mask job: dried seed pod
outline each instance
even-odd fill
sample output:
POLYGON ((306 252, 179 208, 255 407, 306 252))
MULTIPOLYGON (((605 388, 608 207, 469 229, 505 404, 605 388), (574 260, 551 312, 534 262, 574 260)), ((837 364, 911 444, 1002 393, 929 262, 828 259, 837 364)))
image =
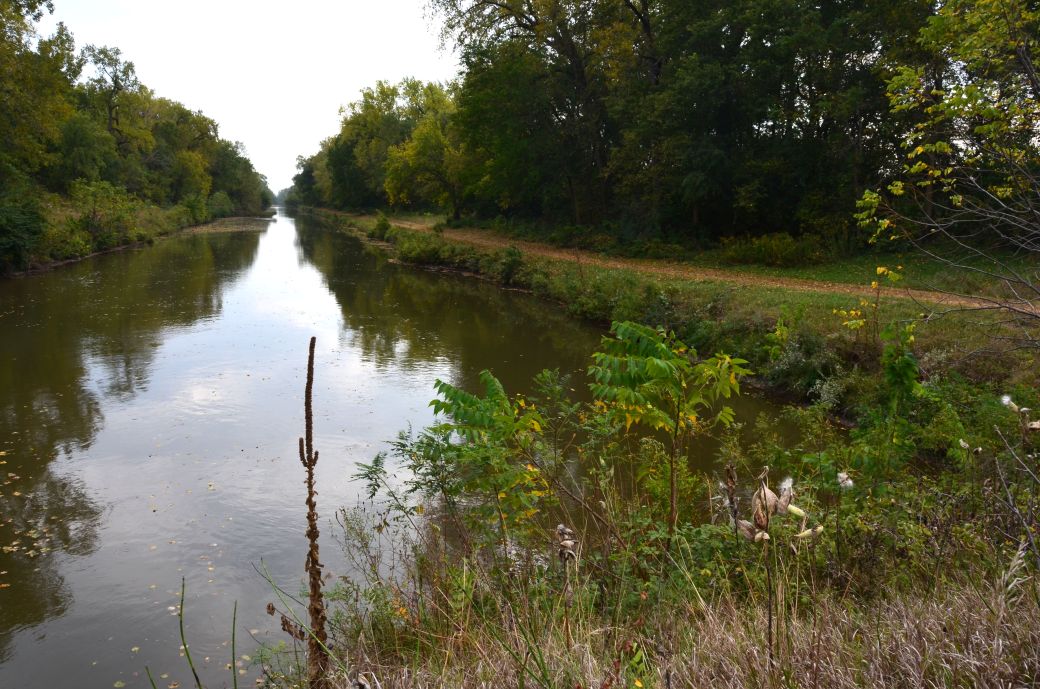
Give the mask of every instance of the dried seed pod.
POLYGON ((766 484, 766 479, 768 468, 767 466, 763 471, 760 477, 760 484, 759 488, 752 497, 752 506, 753 522, 756 528, 761 531, 767 531, 769 524, 769 517, 775 510, 777 499, 774 493, 770 490, 766 484))
POLYGON ((744 536, 747 540, 754 541, 757 532, 753 524, 746 520, 736 520, 736 527, 739 533, 744 536))
POLYGON ((557 535, 560 540, 571 539, 575 538, 575 533, 573 530, 561 523, 557 525, 556 530, 557 535))

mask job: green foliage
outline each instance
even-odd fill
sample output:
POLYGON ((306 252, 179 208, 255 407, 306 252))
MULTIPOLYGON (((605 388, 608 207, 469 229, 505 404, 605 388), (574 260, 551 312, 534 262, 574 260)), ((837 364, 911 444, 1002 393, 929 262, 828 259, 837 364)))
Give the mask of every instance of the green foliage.
POLYGON ((77 54, 72 34, 60 23, 51 36, 38 36, 37 25, 50 3, 0 2, 0 71, 4 76, 4 96, 0 100, 0 184, 4 190, 4 217, 0 225, 3 270, 77 256, 145 238, 217 216, 260 213, 273 199, 264 181, 245 156, 240 145, 219 139, 216 123, 200 113, 158 96, 139 82, 134 65, 115 47, 87 46, 77 54), (71 196, 68 200, 48 196, 48 192, 71 196), (14 188, 24 200, 11 202, 14 188), (92 65, 86 79, 83 74, 86 64, 92 65), (151 212, 156 207, 176 210, 151 212))
MULTIPOLYGON (((1036 277, 1032 270, 1024 274, 1006 263, 1005 253, 1034 254, 1038 224, 1035 209, 1040 197, 1040 145, 1035 134, 1040 126, 1040 82, 1034 58, 1040 45, 1040 15, 1034 3, 1016 0, 1006 2, 953 0, 941 3, 917 39, 933 58, 925 65, 901 61, 887 83, 892 113, 909 119, 912 124, 901 137, 902 164, 887 176, 883 184, 862 193, 856 218, 880 242, 908 242, 924 248, 959 274, 979 272, 1002 281, 1007 289, 997 300, 997 306, 1010 306, 1018 318, 1023 294, 1035 293, 1036 277), (976 260, 976 268, 965 256, 976 260)), ((970 291, 970 282, 964 281, 957 291, 970 291)))
POLYGON ((382 241, 386 239, 391 226, 386 214, 380 211, 377 215, 375 223, 369 232, 369 236, 374 239, 382 241))
POLYGON ((823 252, 820 237, 812 235, 805 235, 796 239, 787 232, 765 234, 757 237, 727 238, 722 239, 722 259, 728 262, 740 264, 745 263, 782 267, 804 266, 822 262, 826 257, 823 252))
POLYGON ((230 216, 234 214, 235 208, 230 196, 222 190, 215 193, 208 199, 207 210, 209 217, 216 219, 230 216))
POLYGON ((92 247, 103 250, 137 239, 133 203, 130 196, 123 190, 107 182, 90 182, 78 181, 73 184, 71 191, 71 199, 77 215, 69 222, 74 231, 86 233, 91 239, 92 247))
POLYGON ((742 366, 747 361, 721 354, 700 362, 696 362, 696 354, 669 332, 630 322, 614 322, 611 327, 612 337, 603 337, 600 351, 593 354, 593 364, 589 367, 590 387, 596 400, 625 422, 626 429, 636 424, 667 433, 671 445, 669 454, 658 453, 667 460, 669 494, 668 546, 676 526, 678 517, 678 499, 682 478, 679 467, 683 450, 694 435, 705 432, 716 424, 729 425, 733 420, 733 410, 726 405, 716 408, 720 401, 739 393, 739 380, 751 372, 742 366))
POLYGON ((28 267, 30 260, 33 255, 44 229, 44 219, 35 199, 28 195, 15 192, 0 193, 0 275, 13 270, 19 270, 28 267))
POLYGON ((933 7, 919 0, 818 6, 783 0, 764 7, 757 1, 661 0, 652 3, 585 0, 561 3, 489 3, 482 0, 435 0, 431 4, 460 48, 463 68, 459 82, 449 87, 405 81, 396 86, 381 82, 348 107, 341 131, 313 156, 301 159, 297 187, 306 204, 350 208, 403 204, 434 204, 456 217, 464 210, 482 218, 534 223, 543 239, 554 226, 575 225, 589 242, 673 258, 672 244, 687 250, 722 237, 775 233, 760 246, 744 240, 729 248, 735 260, 793 265, 819 261, 819 253, 862 249, 849 217, 857 197, 888 169, 906 123, 889 112, 884 78, 893 62, 930 68, 933 57, 914 40, 933 7))

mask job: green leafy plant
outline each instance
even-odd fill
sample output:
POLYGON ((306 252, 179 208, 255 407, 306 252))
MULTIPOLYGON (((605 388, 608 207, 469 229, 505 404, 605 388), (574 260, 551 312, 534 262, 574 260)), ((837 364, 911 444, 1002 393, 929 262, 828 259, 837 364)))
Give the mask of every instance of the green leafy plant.
POLYGON ((720 354, 703 361, 697 361, 696 353, 670 332, 630 322, 614 322, 611 327, 612 337, 603 337, 600 350, 593 354, 593 365, 588 368, 593 381, 590 386, 594 396, 625 422, 626 429, 636 424, 667 433, 669 439, 668 468, 670 490, 668 528, 668 548, 673 538, 678 515, 678 464, 690 439, 697 434, 706 432, 716 424, 729 425, 734 419, 732 408, 717 403, 739 393, 740 380, 750 373, 745 360, 720 354))

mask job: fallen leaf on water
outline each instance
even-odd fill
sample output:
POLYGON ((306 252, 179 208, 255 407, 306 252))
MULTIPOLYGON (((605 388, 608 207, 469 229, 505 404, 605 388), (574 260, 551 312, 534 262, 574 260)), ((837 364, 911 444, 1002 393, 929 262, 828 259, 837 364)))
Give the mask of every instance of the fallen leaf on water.
POLYGON ((136 653, 140 651, 140 647, 139 646, 135 646, 130 649, 131 651, 131 653, 136 653))
POLYGON ((114 682, 113 686, 117 689, 121 689, 121 688, 126 686, 124 681, 120 680, 115 682, 114 682))

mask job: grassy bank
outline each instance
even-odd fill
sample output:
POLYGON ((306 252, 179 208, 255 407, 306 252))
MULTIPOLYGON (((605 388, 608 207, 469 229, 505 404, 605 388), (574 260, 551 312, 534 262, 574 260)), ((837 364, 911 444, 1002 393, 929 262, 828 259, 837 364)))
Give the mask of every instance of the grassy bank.
MULTIPOLYGON (((915 350, 926 376, 958 376, 996 390, 1007 385, 1034 386, 1040 378, 1031 354, 997 342, 992 336, 1001 332, 1013 338, 1013 329, 998 325, 1000 316, 984 313, 948 313, 938 318, 931 310, 941 313, 952 309, 869 289, 879 266, 869 257, 859 260, 857 271, 845 265, 834 269, 847 277, 859 273, 862 292, 858 295, 718 280, 651 275, 635 267, 606 268, 576 260, 545 259, 510 248, 487 250, 437 234, 378 222, 376 217, 357 217, 312 210, 338 228, 389 244, 398 259, 406 263, 467 272, 512 288, 524 289, 553 302, 575 317, 606 324, 618 320, 631 320, 673 329, 697 350, 738 352, 753 363, 761 381, 780 392, 819 402, 823 394, 833 403, 837 389, 846 390, 845 401, 854 405, 855 390, 876 374, 886 328, 915 322, 915 350)), ((901 263, 901 267, 902 285, 911 273, 901 263)))
MULTIPOLYGON (((585 251, 611 257, 660 260, 685 266, 724 270, 745 275, 855 285, 869 284, 877 265, 903 266, 901 287, 918 290, 947 290, 959 294, 994 295, 1003 292, 1001 282, 982 273, 965 270, 951 270, 947 264, 924 255, 904 243, 886 242, 875 245, 867 244, 867 232, 852 232, 841 241, 810 234, 796 238, 784 233, 767 235, 756 238, 731 238, 704 247, 688 238, 681 243, 642 239, 636 234, 627 238, 622 234, 583 227, 564 227, 504 222, 447 221, 443 216, 427 213, 394 213, 388 216, 391 223, 411 227, 437 228, 447 235, 476 231, 516 242, 534 242, 565 249, 585 251)), ((994 253, 1005 265, 997 266, 967 252, 957 252, 940 245, 933 248, 944 255, 956 255, 963 265, 999 273, 1007 268, 1028 272, 1037 270, 1036 260, 1028 255, 994 253)), ((376 216, 361 216, 357 221, 370 226, 376 216)))
MULTIPOLYGON (((573 401, 569 381, 550 371, 537 376, 531 396, 514 396, 486 372, 480 392, 436 384, 437 426, 404 435, 355 475, 368 484, 374 501, 362 509, 339 509, 337 532, 355 573, 325 588, 335 686, 427 687, 804 687, 1033 686, 1040 680, 1039 494, 1037 397, 1028 359, 943 356, 986 338, 969 320, 910 323, 920 305, 885 299, 858 329, 844 325, 842 295, 682 281, 527 257, 513 250, 483 251, 430 234, 332 216, 330 224, 384 243, 403 261, 475 273, 504 285, 532 290, 579 317, 615 321, 589 362, 593 401, 573 401), (750 376, 809 402, 788 407, 779 417, 733 418, 725 403, 750 376), (683 459, 693 437, 713 433, 722 440, 714 471, 694 474, 683 459), (836 420, 837 413, 854 422, 851 430, 836 420)), ((268 649, 261 658, 268 686, 298 686, 303 671, 296 655, 268 649)), ((307 626, 288 627, 306 640, 307 626)))
MULTIPOLYGON (((55 194, 42 194, 42 199, 24 214, 25 224, 33 226, 18 247, 19 259, 17 263, 10 263, 5 266, 13 274, 44 270, 95 255, 152 242, 183 230, 207 227, 214 231, 224 231, 218 221, 233 219, 233 207, 218 205, 214 207, 179 205, 163 208, 142 201, 111 185, 97 183, 78 187, 78 192, 68 197, 55 194)), ((273 217, 275 210, 269 209, 261 212, 258 216, 273 217)))

